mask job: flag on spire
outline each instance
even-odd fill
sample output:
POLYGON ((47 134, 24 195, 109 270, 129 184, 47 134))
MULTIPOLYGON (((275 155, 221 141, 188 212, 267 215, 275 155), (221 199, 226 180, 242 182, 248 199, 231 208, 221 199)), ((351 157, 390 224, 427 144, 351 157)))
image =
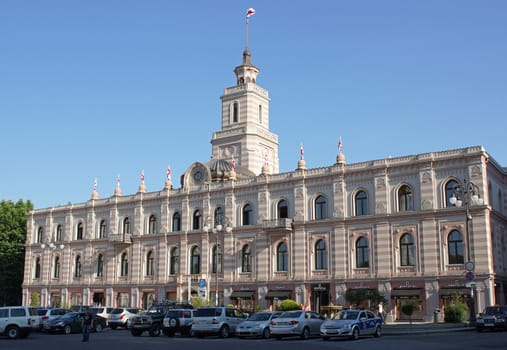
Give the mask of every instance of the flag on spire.
POLYGON ((247 9, 246 16, 248 18, 252 16, 256 13, 256 10, 252 8, 248 8, 250 9, 247 9))
POLYGON ((94 179, 93 189, 94 193, 97 189, 97 178, 94 179))
POLYGON ((117 178, 117 187, 120 188, 120 175, 118 175, 117 178))
POLYGON ((340 154, 342 151, 343 145, 341 136, 340 136, 338 144, 338 150, 340 154))
POLYGON ((303 160, 304 158, 304 149, 302 144, 300 144, 300 159, 303 160))
POLYGON ((167 175, 167 180, 171 180, 171 170, 169 165, 168 164, 167 170, 166 177, 167 175))
POLYGON ((141 175, 141 183, 144 184, 145 178, 144 174, 144 170, 142 170, 141 175))

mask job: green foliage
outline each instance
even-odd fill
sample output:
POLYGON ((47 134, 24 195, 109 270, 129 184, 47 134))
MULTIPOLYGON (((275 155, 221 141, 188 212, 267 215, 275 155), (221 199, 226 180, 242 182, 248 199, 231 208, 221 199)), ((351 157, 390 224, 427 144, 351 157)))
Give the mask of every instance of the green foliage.
POLYGON ((455 323, 460 323, 465 322, 465 321, 467 317, 467 309, 466 305, 462 302, 461 301, 457 301, 446 306, 444 312, 444 322, 455 323))
POLYGON ((402 313, 410 317, 411 317, 415 309, 415 305, 411 303, 407 303, 407 304, 402 305, 401 309, 402 313))
POLYGON ((278 306, 277 311, 282 311, 299 310, 301 309, 300 305, 295 301, 290 299, 285 299, 287 300, 283 300, 279 307, 278 306))
POLYGON ((21 200, 15 203, 11 201, 2 200, 0 203, 0 297, 0 305, 21 305, 21 287, 23 280, 25 251, 24 246, 26 239, 26 225, 28 212, 34 208, 30 201, 25 202, 21 200))
POLYGON ((40 297, 39 293, 35 292, 31 294, 31 297, 30 306, 39 306, 40 304, 40 297))
POLYGON ((204 307, 209 306, 214 306, 214 302, 209 299, 207 299, 199 297, 192 297, 191 299, 191 303, 194 308, 204 307))
POLYGON ((374 305, 376 306, 379 302, 385 303, 386 302, 385 298, 381 295, 378 290, 370 288, 358 288, 354 289, 348 289, 345 294, 345 298, 350 304, 358 306, 365 306, 363 305, 365 302, 369 302, 369 306, 374 305))

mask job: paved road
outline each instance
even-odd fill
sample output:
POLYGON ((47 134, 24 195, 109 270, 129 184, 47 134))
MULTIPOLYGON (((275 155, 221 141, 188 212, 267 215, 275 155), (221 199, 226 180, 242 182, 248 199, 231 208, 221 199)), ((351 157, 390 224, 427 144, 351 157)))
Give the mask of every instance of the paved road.
POLYGON ((411 350, 461 350, 465 349, 490 350, 507 350, 507 332, 490 332, 478 333, 474 331, 464 332, 445 332, 429 334, 413 334, 391 335, 379 338, 367 337, 354 341, 343 339, 324 341, 319 338, 314 338, 305 341, 298 338, 291 338, 280 340, 271 339, 267 340, 259 339, 241 339, 235 338, 221 339, 214 337, 200 339, 196 338, 178 337, 169 338, 164 336, 153 338, 146 335, 139 337, 132 337, 128 331, 108 329, 102 333, 98 334, 92 333, 90 343, 81 343, 81 334, 63 335, 51 335, 40 333, 34 333, 26 339, 12 340, 5 338, 0 338, 0 350, 79 350, 83 349, 98 350, 140 350, 144 349, 155 350, 163 349, 178 350, 222 350, 226 349, 257 350, 262 346, 262 350, 297 350, 322 349, 345 350, 367 349, 378 350, 406 349, 411 350))

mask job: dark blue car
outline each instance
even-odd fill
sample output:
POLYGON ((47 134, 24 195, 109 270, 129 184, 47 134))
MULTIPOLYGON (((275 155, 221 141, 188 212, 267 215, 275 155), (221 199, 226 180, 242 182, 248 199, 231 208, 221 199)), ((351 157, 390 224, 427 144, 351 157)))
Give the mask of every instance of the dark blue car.
MULTIPOLYGON (((82 318, 81 313, 76 312, 72 312, 61 316, 61 317, 51 320, 44 325, 44 330, 48 332, 55 333, 65 333, 63 334, 80 333, 82 330, 82 318)), ((92 331, 101 332, 106 326, 106 319, 97 315, 94 315, 92 321, 92 331)))

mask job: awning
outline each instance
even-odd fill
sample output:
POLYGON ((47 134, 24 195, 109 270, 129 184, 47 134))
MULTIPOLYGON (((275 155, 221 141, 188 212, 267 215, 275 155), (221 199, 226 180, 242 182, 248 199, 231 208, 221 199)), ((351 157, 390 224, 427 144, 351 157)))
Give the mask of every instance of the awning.
POLYGON ((290 296, 290 292, 292 291, 286 290, 272 290, 268 291, 265 297, 267 299, 271 299, 275 298, 282 299, 288 299, 290 296))
POLYGON ((469 289, 465 288, 441 288, 439 291, 439 295, 442 296, 450 296, 456 294, 461 295, 465 295, 469 294, 469 289))
POLYGON ((392 290, 391 291, 391 296, 420 296, 423 289, 394 289, 392 290))
POLYGON ((253 299, 254 291, 233 291, 231 295, 230 294, 230 298, 234 299, 241 298, 249 299, 253 299))

